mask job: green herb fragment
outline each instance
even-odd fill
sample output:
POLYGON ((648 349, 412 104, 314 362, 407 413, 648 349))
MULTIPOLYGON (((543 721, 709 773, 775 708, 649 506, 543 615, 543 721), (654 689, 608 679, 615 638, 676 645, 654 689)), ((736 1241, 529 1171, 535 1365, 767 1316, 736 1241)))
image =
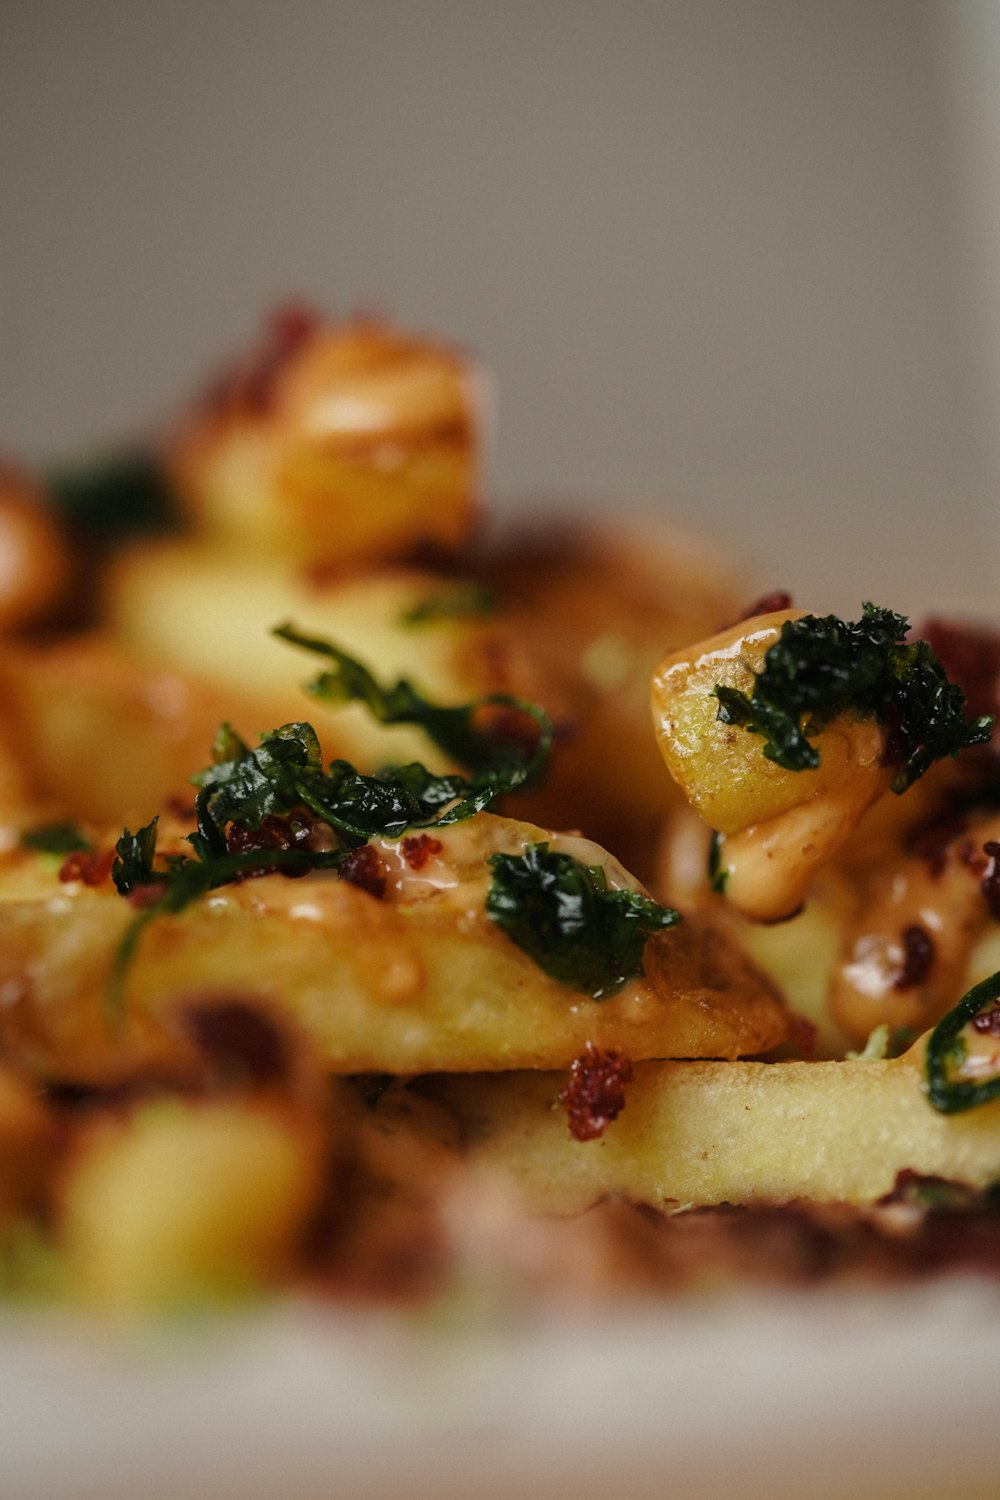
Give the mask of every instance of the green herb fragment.
POLYGON ((47 491, 53 507, 80 536, 99 543, 112 543, 141 535, 164 532, 176 524, 176 507, 171 487, 162 465, 155 455, 146 450, 122 452, 100 460, 54 471, 47 476, 47 491))
POLYGON ((896 794, 906 791, 936 760, 989 740, 994 722, 990 715, 967 721, 963 713, 965 701, 962 690, 950 682, 928 642, 905 640, 909 620, 904 616, 866 602, 860 621, 847 623, 835 616, 809 616, 783 623, 778 641, 769 649, 750 695, 721 684, 715 688, 721 722, 740 725, 766 739, 762 754, 786 769, 797 771, 819 766, 819 752, 810 742, 833 718, 848 711, 888 726, 888 760, 899 767, 891 786, 896 794))
MULTIPOLYGON (((959 1076, 968 1056, 968 1046, 965 1034, 966 1027, 981 1015, 993 1014, 1000 999, 1000 970, 971 988, 954 1009, 937 1024, 928 1040, 925 1062, 925 1082, 930 1103, 941 1113, 958 1113, 980 1106, 1000 1096, 1000 1072, 978 1080, 959 1076)), ((990 1035, 1000 1036, 1000 1026, 995 1032, 991 1024, 987 1029, 990 1035)))
POLYGON ((529 846, 522 855, 495 854, 488 861, 494 874, 485 909, 494 922, 551 977, 598 1000, 605 998, 642 973, 645 941, 651 933, 673 926, 680 920, 679 913, 635 892, 610 889, 602 867, 584 865, 568 855, 551 851, 547 842, 529 846))
POLYGON ((80 851, 89 851, 92 847, 91 842, 76 825, 70 822, 62 821, 38 826, 22 833, 20 840, 22 847, 44 854, 63 856, 80 851))
POLYGON ((874 1028, 869 1035, 863 1049, 855 1051, 847 1051, 845 1058, 849 1061, 884 1060, 889 1056, 890 1036, 890 1028, 888 1023, 882 1023, 874 1028))
POLYGON ((713 831, 709 850, 708 863, 708 876, 711 889, 717 894, 724 894, 729 875, 729 871, 722 862, 722 853, 723 835, 713 831))
POLYGON ((112 879, 120 895, 129 895, 136 890, 165 879, 164 875, 155 871, 153 863, 156 847, 158 818, 154 817, 151 822, 133 833, 126 827, 115 846, 116 856, 112 869, 112 879))
POLYGON ((458 586, 446 592, 430 595, 421 600, 400 615, 400 624, 406 627, 421 627, 451 620, 484 618, 496 613, 497 603, 495 594, 484 586, 470 583, 458 586))
POLYGON ((157 862, 157 818, 134 833, 126 828, 117 844, 112 876, 120 895, 144 892, 150 896, 127 929, 116 956, 111 985, 112 1008, 119 1013, 124 976, 144 927, 160 913, 177 913, 207 892, 262 869, 331 869, 342 863, 350 851, 374 837, 399 838, 409 829, 452 824, 484 810, 499 796, 522 786, 542 768, 551 742, 551 724, 543 709, 500 694, 453 709, 441 709, 425 700, 403 681, 384 691, 365 667, 328 642, 299 636, 291 627, 282 627, 278 636, 321 654, 336 665, 313 685, 317 696, 334 701, 362 700, 382 723, 417 723, 473 774, 435 774, 419 763, 388 768, 371 777, 341 759, 325 767, 316 730, 307 722, 288 723, 262 736, 258 745, 250 748, 228 724, 222 724, 214 742, 211 765, 191 778, 198 789, 195 831, 186 837, 192 854, 171 854, 157 862), (311 836, 314 825, 323 823, 337 838, 337 848, 316 847, 311 836), (498 729, 488 715, 496 709, 515 723, 502 721, 498 729), (232 834, 238 827, 251 837, 234 842, 232 834), (252 836, 262 828, 267 831, 256 844, 252 836), (268 820, 280 820, 276 846, 274 825, 268 820))
POLYGON ((444 708, 426 699, 404 678, 384 688, 364 665, 326 640, 306 637, 288 623, 274 630, 277 637, 323 657, 334 664, 307 685, 307 691, 323 702, 338 704, 363 702, 375 719, 385 725, 409 724, 422 728, 440 750, 472 773, 472 785, 495 796, 528 785, 544 769, 551 747, 553 725, 541 707, 509 694, 490 694, 467 704, 444 708))

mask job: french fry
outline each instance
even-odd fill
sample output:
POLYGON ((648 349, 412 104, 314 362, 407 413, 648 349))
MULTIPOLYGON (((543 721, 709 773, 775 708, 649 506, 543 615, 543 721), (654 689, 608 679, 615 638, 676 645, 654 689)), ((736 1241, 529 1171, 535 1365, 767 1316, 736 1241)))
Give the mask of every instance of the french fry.
MULTIPOLYGON (((110 887, 50 881, 46 895, 23 900, 24 871, 7 869, 8 902, 0 899, 0 984, 9 1000, 0 1013, 0 1040, 11 1057, 24 1057, 41 1075, 96 1084, 180 1065, 171 1019, 176 1008, 194 997, 224 993, 278 1008, 294 1018, 329 1072, 394 1072, 566 1067, 588 1042, 621 1048, 631 1056, 736 1056, 767 1051, 786 1038, 790 1019, 776 991, 726 938, 694 920, 652 935, 646 942, 645 974, 599 1001, 552 978, 485 913, 489 855, 503 850, 517 854, 549 836, 533 826, 483 813, 467 823, 436 831, 440 851, 432 864, 411 872, 397 841, 372 840, 386 884, 385 900, 331 874, 313 873, 294 881, 275 874, 214 890, 176 914, 155 915, 142 932, 123 976, 120 1020, 110 997, 116 956, 137 913, 110 887)), ((598 847, 573 839, 568 846, 591 861, 604 860, 612 884, 629 885, 628 878, 598 847)))
POLYGON ((612 1194, 670 1209, 695 1205, 778 1203, 799 1199, 867 1205, 891 1191, 900 1170, 958 1180, 980 1189, 1000 1177, 1000 1101, 960 1116, 942 1116, 930 1106, 921 1082, 919 1048, 899 1059, 816 1062, 670 1062, 637 1064, 623 1110, 598 1140, 573 1140, 557 1096, 567 1080, 560 1074, 525 1074, 448 1080, 434 1086, 464 1122, 472 1164, 484 1170, 509 1175, 537 1210, 571 1215, 612 1194))

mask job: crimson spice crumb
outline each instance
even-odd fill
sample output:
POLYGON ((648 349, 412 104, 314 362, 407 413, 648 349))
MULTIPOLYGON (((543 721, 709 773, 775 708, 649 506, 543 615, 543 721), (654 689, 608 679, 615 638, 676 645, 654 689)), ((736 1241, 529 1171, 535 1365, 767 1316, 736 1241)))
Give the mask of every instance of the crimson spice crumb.
POLYGON ((409 868, 415 871, 422 869, 431 858, 442 852, 443 846, 440 840, 433 836, 424 833, 416 836, 404 837, 401 842, 401 851, 404 859, 409 868))
POLYGON ((743 612, 735 623, 739 623, 757 616, 787 610, 792 607, 793 599, 790 593, 780 590, 775 590, 758 598, 743 612))
POLYGON ((579 1142, 597 1139, 625 1106, 625 1091, 633 1076, 633 1062, 615 1049, 604 1050, 588 1042, 584 1053, 572 1062, 569 1080, 557 1097, 567 1111, 570 1134, 579 1142))
MULTIPOLYGON (((312 834, 312 822, 307 816, 299 815, 294 819, 278 815, 267 815, 257 829, 249 830, 236 823, 230 824, 226 837, 228 851, 235 854, 263 852, 271 850, 284 852, 298 848, 307 848, 312 834)), ((260 865, 238 871, 233 877, 234 882, 280 872, 291 879, 306 874, 306 867, 263 861, 260 865)))
POLYGON ((59 881, 66 883, 80 881, 87 886, 95 887, 100 885, 109 878, 115 859, 114 848, 96 851, 76 850, 71 852, 61 864, 58 874, 59 881))
POLYGON ((990 1009, 979 1014, 972 1019, 972 1026, 974 1030, 981 1034, 1000 1038, 1000 1006, 995 1006, 990 1009))
POLYGON ((377 851, 370 845, 364 845, 356 849, 351 850, 337 868, 340 878, 380 899, 385 896, 386 884, 386 875, 377 851))
POLYGON ((806 1061, 811 1061, 814 1057, 818 1040, 818 1029, 815 1023, 804 1016, 797 1014, 793 1014, 791 1020, 791 1029, 790 1038, 791 1044, 798 1057, 806 1061))
POLYGON ((981 887, 986 903, 991 915, 995 920, 1000 921, 1000 842, 989 840, 982 847, 990 862, 983 878, 981 887))
POLYGON ((904 928, 901 935, 903 950, 902 966, 894 984, 895 990, 904 990, 918 987, 927 977, 935 961, 935 945, 932 937, 922 925, 914 923, 904 928))

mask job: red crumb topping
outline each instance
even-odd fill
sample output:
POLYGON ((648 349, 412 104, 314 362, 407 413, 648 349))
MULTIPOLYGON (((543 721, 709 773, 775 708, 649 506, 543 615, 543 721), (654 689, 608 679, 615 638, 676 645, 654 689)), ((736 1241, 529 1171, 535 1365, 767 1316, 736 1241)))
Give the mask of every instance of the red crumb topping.
POLYGON ((1000 842, 990 840, 983 845, 983 850, 990 861, 982 881, 981 887, 988 909, 995 920, 1000 921, 1000 842))
MULTIPOLYGON (((279 851, 308 848, 313 829, 311 820, 305 814, 297 814, 294 818, 272 815, 265 817, 257 829, 249 830, 235 823, 230 824, 226 837, 228 851, 235 854, 256 852, 279 851)), ((292 878, 307 874, 307 866, 264 862, 259 865, 236 872, 233 877, 233 883, 278 872, 292 878)))
POLYGON ((974 1017, 971 1023, 974 1030, 982 1034, 1000 1038, 1000 1005, 992 1008, 974 1017))
POLYGON ((762 596, 752 603, 733 623, 737 623, 761 615, 791 609, 793 601, 792 595, 786 591, 776 590, 762 596))
POLYGON ((918 825, 907 839, 907 848, 925 863, 931 876, 937 878, 943 874, 946 867, 950 846, 968 827, 967 819, 960 815, 935 819, 918 825))
POLYGON ((410 869, 417 871, 423 868, 430 859, 442 851, 443 846, 440 840, 425 833, 417 836, 404 837, 401 842, 401 849, 403 857, 410 869))
POLYGON ((289 1045, 273 1018, 252 1000, 238 995, 208 995, 198 997, 182 1016, 182 1027, 205 1060, 210 1082, 218 1087, 233 1085, 266 1086, 284 1081, 290 1073, 291 1057, 289 1045))
POLYGON ((320 320, 314 311, 300 304, 289 304, 276 309, 269 318, 259 342, 248 358, 223 371, 213 382, 201 398, 200 407, 209 413, 223 413, 233 408, 259 415, 267 414, 273 403, 277 379, 284 367, 318 331, 320 320))
POLYGON ((476 731, 497 746, 514 748, 527 759, 537 751, 541 732, 539 725, 529 714, 511 705, 483 704, 476 712, 474 720, 476 731))
POLYGON ((970 716, 995 713, 1000 705, 1000 632, 933 618, 924 623, 922 634, 938 657, 948 677, 958 685, 965 695, 970 716))
POLYGON ((382 863, 376 850, 370 845, 364 845, 349 852, 337 869, 339 877, 380 899, 385 896, 386 876, 382 863))
POLYGON ((802 1060, 811 1061, 815 1054, 818 1038, 818 1028, 813 1022, 801 1015, 793 1014, 791 1020, 790 1042, 795 1052, 802 1060))
POLYGON ((156 904, 164 893, 164 882, 154 882, 134 887, 128 894, 126 899, 132 908, 138 910, 144 910, 156 904))
POLYGON ((114 848, 97 851, 77 850, 70 853, 63 862, 58 873, 59 880, 65 883, 80 881, 88 886, 97 887, 109 878, 115 858, 114 848))
POLYGON ((572 1063, 568 1082, 558 1095, 559 1101, 567 1110, 570 1134, 579 1142, 597 1139, 625 1107, 625 1087, 633 1079, 633 1066, 630 1060, 614 1049, 603 1050, 588 1042, 585 1053, 572 1063))
POLYGON ((903 950, 903 960, 901 970, 894 983, 895 990, 904 990, 917 987, 926 979, 933 965, 935 957, 935 946, 932 936, 919 924, 912 924, 904 928, 901 935, 903 950))

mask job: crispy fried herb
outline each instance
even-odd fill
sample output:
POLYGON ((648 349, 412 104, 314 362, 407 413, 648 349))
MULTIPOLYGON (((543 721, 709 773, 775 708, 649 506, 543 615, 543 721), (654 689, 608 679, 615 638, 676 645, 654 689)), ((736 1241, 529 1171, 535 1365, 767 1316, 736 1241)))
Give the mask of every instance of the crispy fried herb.
POLYGON ((401 838, 409 829, 452 824, 484 810, 500 795, 524 785, 543 766, 551 740, 551 723, 541 708, 501 694, 450 710, 430 704, 403 681, 385 691, 363 665, 327 642, 301 636, 284 626, 278 636, 326 656, 336 665, 315 684, 316 695, 334 701, 362 700, 383 723, 418 723, 473 774, 435 774, 419 763, 387 768, 374 776, 362 774, 345 760, 334 760, 325 769, 317 733, 308 722, 289 723, 262 736, 258 746, 250 747, 225 723, 216 735, 212 765, 192 778, 198 789, 195 830, 186 837, 192 853, 157 856, 157 818, 134 833, 126 828, 118 842, 112 876, 120 894, 143 901, 119 948, 112 978, 112 999, 118 1011, 124 975, 145 925, 159 914, 178 912, 207 892, 264 868, 287 868, 289 872, 335 867, 372 837, 401 838), (269 819, 304 813, 336 835, 337 848, 316 847, 310 838, 296 847, 259 849, 232 837, 231 830, 257 831, 269 819), (497 728, 489 710, 515 716, 519 732, 512 735, 506 719, 497 728))
POLYGON ((546 842, 529 846, 522 855, 495 854, 488 861, 494 873, 485 909, 494 922, 551 977, 598 1000, 617 992, 630 979, 642 974, 644 945, 649 934, 676 924, 679 913, 635 892, 610 889, 602 867, 585 865, 568 855, 551 851, 546 842))
POLYGON ((713 690, 719 701, 718 717, 725 723, 740 725, 765 738, 763 755, 785 768, 796 771, 818 767, 819 751, 809 742, 838 714, 850 712, 886 725, 888 734, 887 762, 898 766, 891 789, 902 794, 935 760, 989 740, 993 725, 990 715, 968 721, 963 714, 964 695, 947 677, 927 641, 907 641, 908 618, 866 602, 860 621, 848 623, 835 616, 809 616, 783 623, 778 641, 769 649, 751 695, 721 684, 713 690))
POLYGON ((39 853, 62 856, 77 852, 89 851, 92 847, 91 842, 75 824, 65 821, 60 821, 42 825, 25 831, 21 835, 20 841, 22 846, 39 853))
POLYGON ((948 1114, 966 1111, 1000 1097, 1000 1072, 979 1081, 957 1077, 969 1051, 963 1033, 967 1025, 992 1010, 1000 999, 1000 970, 971 988, 954 1009, 938 1023, 928 1040, 925 1063, 925 1085, 930 1102, 938 1111, 948 1114))
POLYGON ((483 585, 469 583, 458 585, 448 590, 426 596, 401 614, 400 623, 406 627, 420 627, 450 620, 484 618, 494 614, 498 608, 495 594, 483 585))
POLYGON ((153 453, 143 450, 126 451, 92 462, 56 470, 47 477, 47 489, 52 505, 79 537, 98 543, 113 543, 136 536, 166 531, 176 524, 177 515, 174 497, 163 466, 153 453))
POLYGON ((475 784, 485 790, 493 786, 492 797, 529 784, 545 766, 551 746, 552 728, 548 715, 537 705, 508 694, 490 694, 465 705, 444 708, 427 700, 404 678, 384 688, 363 664, 328 641, 305 636, 288 623, 273 632, 282 640, 322 656, 333 664, 307 685, 307 691, 325 703, 362 702, 383 725, 409 724, 422 728, 435 745, 449 757, 472 772, 475 784))
POLYGON ((128 895, 141 888, 164 880, 164 875, 155 871, 153 863, 156 848, 158 817, 154 818, 135 833, 126 828, 115 845, 116 857, 112 870, 112 878, 119 894, 128 895))

